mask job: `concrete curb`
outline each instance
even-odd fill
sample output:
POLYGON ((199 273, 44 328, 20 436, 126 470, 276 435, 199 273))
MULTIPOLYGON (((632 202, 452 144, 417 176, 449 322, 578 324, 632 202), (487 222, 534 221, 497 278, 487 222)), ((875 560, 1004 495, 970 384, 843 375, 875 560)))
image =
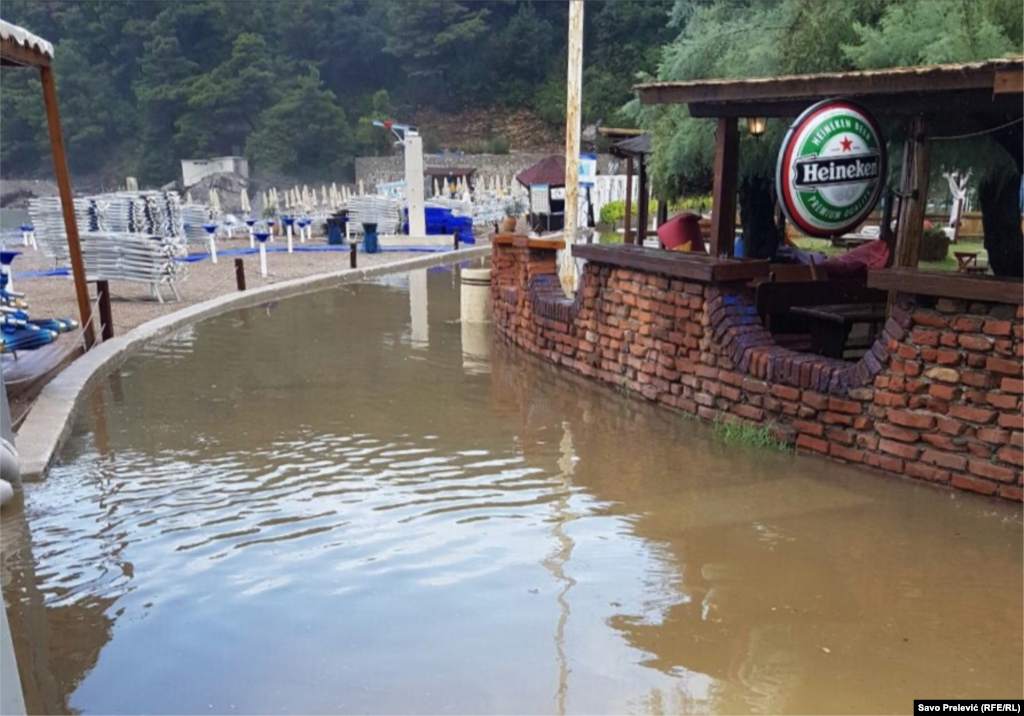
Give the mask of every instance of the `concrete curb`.
POLYGON ((257 305, 272 299, 286 298, 391 273, 398 273, 482 258, 491 253, 489 245, 464 249, 360 269, 338 271, 290 280, 250 290, 223 295, 146 322, 127 333, 102 343, 72 363, 45 387, 31 409, 17 435, 16 442, 20 459, 22 481, 42 481, 70 429, 72 416, 83 393, 130 355, 151 341, 181 327, 235 309, 257 305))

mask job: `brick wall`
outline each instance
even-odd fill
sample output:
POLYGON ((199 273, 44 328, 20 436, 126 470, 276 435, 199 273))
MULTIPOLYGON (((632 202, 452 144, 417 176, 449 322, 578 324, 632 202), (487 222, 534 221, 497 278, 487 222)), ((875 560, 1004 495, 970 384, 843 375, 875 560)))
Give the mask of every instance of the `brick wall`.
POLYGON ((803 451, 896 474, 1012 500, 1021 501, 1024 454, 1022 306, 901 295, 875 346, 859 361, 851 363, 793 351, 776 345, 755 312, 752 295, 744 286, 701 283, 589 262, 574 301, 563 297, 556 275, 555 251, 520 241, 513 245, 496 243, 492 259, 492 303, 496 332, 519 347, 592 378, 627 389, 648 400, 710 420, 725 419, 769 425, 776 436, 803 451))

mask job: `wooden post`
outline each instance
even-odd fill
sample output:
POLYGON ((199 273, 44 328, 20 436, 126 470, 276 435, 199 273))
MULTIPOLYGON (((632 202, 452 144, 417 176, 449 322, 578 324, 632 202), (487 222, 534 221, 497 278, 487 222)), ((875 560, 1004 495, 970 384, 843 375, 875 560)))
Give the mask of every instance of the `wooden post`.
POLYGON ((718 119, 713 170, 713 184, 711 229, 709 253, 713 258, 721 255, 732 256, 734 251, 737 178, 738 172, 738 146, 739 136, 736 118, 723 117, 718 119))
POLYGON ((92 322, 92 312, 74 209, 72 192, 60 124, 59 112, 52 70, 50 66, 40 66, 40 74, 55 174, 58 186, 70 257, 85 346, 88 351, 96 342, 95 331, 92 322))
POLYGON ((631 226, 632 216, 632 207, 633 169, 633 155, 628 155, 627 160, 625 210, 625 216, 624 243, 629 244, 633 243, 631 226))
POLYGON ((563 292, 568 296, 575 294, 578 279, 578 271, 571 247, 575 243, 578 218, 579 196, 579 158, 580 148, 584 10, 584 0, 569 0, 566 124, 565 155, 564 249, 561 253, 558 273, 563 292))
POLYGON ((350 268, 353 269, 357 268, 357 242, 350 242, 350 268))
POLYGON ((236 282, 238 291, 246 291, 246 281, 244 265, 244 260, 241 258, 236 258, 234 259, 236 282))
POLYGON ((102 340, 106 341, 114 337, 114 330, 109 286, 108 281, 96 281, 96 286, 98 297, 102 340))
POLYGON ((904 183, 901 190, 904 195, 900 213, 896 242, 894 267, 912 267, 918 266, 919 252, 926 210, 929 181, 930 157, 930 148, 926 135, 926 126, 923 118, 917 117, 911 122, 911 135, 906 143, 904 183))
POLYGON ((649 221, 649 196, 648 179, 646 169, 646 156, 640 153, 639 158, 638 214, 638 231, 636 243, 642 247, 646 240, 649 221))

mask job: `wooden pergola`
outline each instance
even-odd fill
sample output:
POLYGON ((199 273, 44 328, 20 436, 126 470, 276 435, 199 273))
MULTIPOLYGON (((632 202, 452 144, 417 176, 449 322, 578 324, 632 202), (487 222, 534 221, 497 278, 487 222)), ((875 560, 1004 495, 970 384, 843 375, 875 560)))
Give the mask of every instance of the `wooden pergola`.
POLYGON ((646 238, 646 231, 649 220, 648 212, 649 208, 646 198, 648 194, 648 178, 646 164, 646 157, 651 151, 651 135, 637 130, 636 134, 617 142, 610 147, 610 151, 614 156, 626 159, 626 174, 627 178, 624 216, 625 222, 624 244, 638 243, 642 246, 646 238), (632 190, 634 171, 634 160, 639 162, 638 208, 638 236, 635 241, 632 232, 632 190))
POLYGON ((972 121, 980 132, 994 127, 993 116, 1020 117, 1024 112, 1024 57, 1014 57, 968 63, 849 72, 797 75, 729 80, 707 80, 649 83, 636 86, 641 104, 686 104, 692 117, 718 119, 713 170, 713 210, 709 251, 711 256, 734 255, 739 130, 738 120, 745 117, 794 118, 816 101, 834 96, 854 99, 878 116, 905 118, 909 127, 905 150, 894 266, 916 268, 926 209, 929 177, 930 137, 960 131, 972 121))
POLYGON ((95 334, 91 319, 92 314, 73 202, 73 197, 62 134, 55 85, 52 68, 53 48, 52 44, 13 24, 0 20, 0 67, 38 68, 40 75, 55 173, 58 186, 69 249, 69 253, 86 349, 90 349, 95 344, 95 334))

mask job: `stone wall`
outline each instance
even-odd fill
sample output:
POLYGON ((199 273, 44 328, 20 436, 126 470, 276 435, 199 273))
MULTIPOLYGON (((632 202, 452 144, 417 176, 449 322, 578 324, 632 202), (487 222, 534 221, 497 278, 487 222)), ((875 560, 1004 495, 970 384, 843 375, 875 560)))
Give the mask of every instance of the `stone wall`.
MULTIPOLYGON (((435 167, 475 167, 477 178, 499 176, 507 180, 514 179, 515 175, 544 159, 549 154, 529 153, 512 153, 504 155, 480 154, 424 154, 424 166, 428 168, 435 167)), ((358 157, 355 161, 355 172, 356 182, 362 180, 367 188, 378 183, 404 180, 404 161, 401 154, 388 157, 358 157)), ((624 171, 620 161, 610 155, 601 154, 598 160, 598 172, 602 174, 614 174, 624 171)))
POLYGON ((497 241, 492 256, 492 315, 497 333, 517 346, 574 371, 707 420, 726 419, 769 425, 775 436, 802 451, 903 476, 1018 501, 1022 500, 1022 473, 1024 440, 1022 306, 900 295, 878 341, 860 361, 850 362, 792 351, 776 344, 756 313, 751 292, 744 285, 704 283, 588 262, 574 301, 563 297, 555 272, 555 252, 518 239, 514 245, 497 241))

